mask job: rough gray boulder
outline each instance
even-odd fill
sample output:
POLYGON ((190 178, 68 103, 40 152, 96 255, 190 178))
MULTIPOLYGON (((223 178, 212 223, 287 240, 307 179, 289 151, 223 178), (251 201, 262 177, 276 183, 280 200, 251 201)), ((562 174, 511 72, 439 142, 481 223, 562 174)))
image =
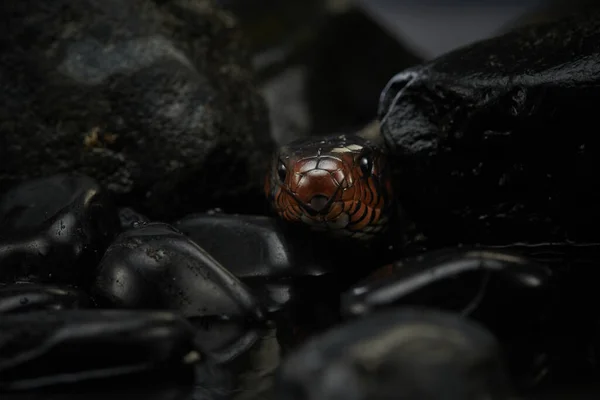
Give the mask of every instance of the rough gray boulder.
POLYGON ((273 147, 266 106, 255 90, 244 44, 231 16, 217 9, 207 0, 8 0, 0 3, 0 192, 24 179, 75 170, 92 176, 114 193, 118 202, 130 204, 154 218, 173 218, 189 212, 217 206, 243 212, 259 206, 258 201, 241 201, 246 198, 259 199, 264 166, 273 147))

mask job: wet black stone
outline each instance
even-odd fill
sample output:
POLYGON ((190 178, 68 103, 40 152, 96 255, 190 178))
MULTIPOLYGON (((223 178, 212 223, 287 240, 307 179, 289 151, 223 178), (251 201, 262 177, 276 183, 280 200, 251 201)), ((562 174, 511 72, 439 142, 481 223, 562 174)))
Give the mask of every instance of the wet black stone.
POLYGON ((527 304, 542 303, 536 299, 540 295, 544 300, 548 294, 551 273, 548 268, 518 255, 505 251, 471 248, 469 249, 450 249, 438 251, 400 261, 389 267, 390 271, 389 276, 374 280, 370 279, 363 283, 357 285, 345 294, 343 312, 349 316, 358 316, 373 312, 381 308, 403 304, 420 304, 446 308, 457 312, 476 313, 485 305, 487 300, 492 302, 491 306, 500 301, 503 307, 520 307, 521 303, 527 304), (518 298, 517 294, 529 297, 529 299, 518 298), (509 293, 509 299, 502 299, 509 293), (488 299, 487 297, 501 297, 488 299))
POLYGON ((296 237, 293 232, 285 229, 276 219, 260 215, 243 215, 216 213, 190 215, 176 222, 174 226, 207 251, 236 276, 242 279, 257 277, 267 277, 273 279, 306 276, 319 276, 331 271, 334 267, 331 260, 326 257, 320 258, 320 254, 311 254, 311 250, 319 250, 317 243, 301 242, 298 238, 307 239, 299 235, 296 237), (230 251, 231 247, 237 249, 235 252, 230 251))
POLYGON ((199 214, 188 216, 173 225, 203 248, 232 273, 255 291, 269 310, 274 311, 280 308, 293 299, 295 290, 293 281, 306 276, 320 276, 331 270, 331 265, 327 265, 327 259, 315 259, 311 252, 297 248, 303 244, 289 239, 283 229, 275 219, 263 216, 216 214, 199 214))
POLYGON ((476 324, 457 315, 423 310, 406 310, 398 309, 372 315, 344 325, 312 340, 287 358, 281 366, 276 382, 276 399, 313 400, 343 399, 364 400, 392 399, 415 400, 442 400, 509 399, 511 393, 498 346, 493 336, 487 331, 476 324))
POLYGON ((85 381, 113 378, 161 370, 163 379, 190 383, 193 376, 193 364, 198 358, 194 344, 194 329, 189 323, 173 314, 156 312, 69 310, 65 311, 39 312, 5 315, 0 320, 0 390, 23 390, 65 384, 78 384, 85 381))
POLYGON ((247 285, 259 299, 278 326, 277 334, 285 349, 293 347, 307 336, 327 329, 339 321, 339 294, 370 271, 365 265, 379 265, 378 252, 371 249, 349 248, 346 242, 337 243, 308 231, 298 230, 280 223, 275 219, 263 216, 249 215, 235 215, 219 213, 189 215, 175 223, 176 227, 203 248, 232 273, 247 285))
POLYGON ((501 244, 529 242, 599 241, 600 202, 600 148, 593 128, 597 121, 596 104, 600 98, 599 82, 600 70, 600 9, 588 12, 563 15, 559 20, 518 28, 508 33, 463 47, 416 67, 405 70, 392 79, 382 93, 380 107, 381 132, 390 153, 395 170, 395 186, 399 188, 398 199, 407 213, 427 239, 441 246, 453 246, 460 243, 501 244))
POLYGON ((213 213, 191 215, 177 222, 175 226, 208 252, 227 269, 248 286, 264 306, 270 318, 278 324, 277 334, 283 347, 287 349, 304 340, 304 336, 329 328, 339 320, 339 294, 358 279, 352 269, 361 263, 360 259, 348 260, 346 245, 337 247, 329 241, 318 239, 313 235, 288 229, 273 218, 262 216, 213 213))
POLYGON ((0 6, 0 92, 0 172, 0 192, 17 182, 37 176, 75 170, 93 177, 114 194, 119 205, 132 205, 154 219, 181 216, 193 210, 225 205, 243 210, 262 204, 262 176, 272 148, 266 105, 253 86, 253 78, 241 33, 230 16, 203 0, 184 1, 116 0, 26 0, 3 2, 0 6))
POLYGON ((195 324, 199 330, 198 337, 203 350, 219 360, 227 360, 246 350, 258 337, 256 330, 263 318, 261 306, 247 287, 193 241, 167 224, 159 223, 149 223, 124 232, 110 246, 100 264, 92 290, 93 298, 102 306, 136 309, 165 309, 176 310, 195 324))
POLYGON ((0 199, 0 281, 6 283, 27 280, 42 282, 72 283, 84 285, 88 284, 104 251, 119 230, 119 223, 116 209, 107 193, 91 178, 78 174, 61 174, 25 182, 9 190, 0 199))
POLYGON ((17 313, 48 310, 62 310, 83 308, 87 308, 91 306, 90 298, 82 291, 72 287, 61 285, 45 285, 26 283, 11 284, 13 285, 0 286, 0 314, 9 313, 17 313))
POLYGON ((455 312, 480 322, 498 337, 509 356, 510 367, 521 383, 530 386, 542 379, 547 372, 551 343, 546 337, 546 333, 552 332, 551 325, 554 309, 558 304, 558 294, 556 284, 549 268, 514 253, 496 250, 474 249, 443 250, 399 262, 392 266, 388 276, 358 285, 343 295, 342 312, 348 316, 358 316, 368 314, 383 308, 402 306, 423 306, 455 312))
POLYGON ((284 233, 275 219, 265 216, 243 215, 236 215, 217 213, 207 213, 187 216, 174 224, 176 228, 188 236, 239 278, 260 277, 267 277, 278 278, 312 274, 323 274, 322 270, 318 267, 314 269, 298 267, 294 260, 293 250, 286 240, 284 233), (233 247, 237 251, 230 251, 233 247))
POLYGON ((337 271, 342 271, 350 275, 358 270, 362 258, 369 259, 377 264, 379 257, 368 248, 357 245, 350 249, 346 241, 333 241, 330 236, 322 235, 309 230, 304 230, 297 226, 290 226, 274 218, 261 215, 252 215, 230 214, 219 212, 190 214, 174 223, 175 227, 205 249, 223 265, 240 279, 249 280, 254 278, 275 281, 283 279, 320 276, 337 271), (234 252, 230 251, 232 247, 238 250, 234 252))

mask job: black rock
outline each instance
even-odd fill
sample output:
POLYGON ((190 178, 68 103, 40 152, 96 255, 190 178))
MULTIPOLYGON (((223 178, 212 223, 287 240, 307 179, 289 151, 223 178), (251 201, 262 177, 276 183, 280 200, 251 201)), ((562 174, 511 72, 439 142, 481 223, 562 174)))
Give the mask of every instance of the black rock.
POLYGON ((0 390, 23 390, 63 384, 78 384, 85 381, 118 377, 160 370, 164 379, 174 379, 180 382, 191 382, 193 375, 193 364, 199 356, 194 347, 194 331, 192 326, 184 320, 171 313, 149 312, 71 310, 67 311, 37 312, 7 315, 0 318, 0 390))
POLYGON ((480 249, 438 251, 396 263, 388 276, 358 285, 343 295, 342 312, 349 316, 358 316, 395 306, 423 306, 455 312, 478 321, 494 333, 510 356, 509 361, 515 375, 530 386, 532 379, 539 380, 547 371, 549 344, 543 333, 549 331, 553 308, 557 303, 557 293, 550 269, 521 256, 504 251, 480 249))
POLYGON ((298 230, 280 223, 275 219, 263 216, 210 213, 189 215, 175 223, 176 227, 204 249, 252 290, 270 314, 270 318, 277 322, 279 339, 285 349, 293 347, 308 336, 327 329, 339 321, 340 298, 339 293, 347 289, 370 271, 370 266, 378 264, 388 257, 371 248, 349 247, 346 242, 335 242, 308 231, 298 230))
POLYGON ((491 334, 479 326, 457 315, 423 310, 394 310, 369 316, 342 326, 312 340, 287 358, 280 369, 276 382, 277 399, 312 400, 344 399, 361 400, 397 399, 410 400, 443 400, 509 399, 511 392, 496 341, 491 334))
POLYGON ((7 283, 26 280, 45 282, 71 283, 84 285, 88 284, 94 273, 97 265, 109 243, 119 231, 119 223, 116 209, 106 192, 92 179, 86 176, 77 174, 59 174, 22 183, 4 194, 0 201, 0 282, 7 283))
POLYGON ((180 1, 124 0, 10 0, 0 4, 0 89, 0 129, 2 140, 0 148, 0 192, 16 182, 42 175, 75 170, 93 177, 114 194, 120 205, 132 205, 153 218, 184 215, 192 210, 216 206, 246 209, 260 205, 261 178, 272 147, 266 106, 255 90, 246 49, 231 17, 204 0, 180 1))
POLYGON ((302 247, 306 242, 291 240, 275 219, 263 216, 218 214, 198 214, 188 216, 173 225, 189 237, 238 278, 251 287, 270 311, 276 311, 293 299, 295 290, 294 283, 303 277, 322 275, 332 271, 332 266, 327 259, 315 257, 309 245, 302 247))
POLYGON ((497 244, 575 241, 598 242, 600 237, 597 227, 600 221, 600 148, 593 127, 597 120, 596 103, 600 97, 600 8, 592 11, 561 16, 558 20, 519 28, 503 35, 474 43, 397 74, 382 92, 380 107, 381 133, 386 144, 395 170, 394 181, 402 207, 426 238, 438 246, 452 246, 462 243, 497 244))
POLYGON ((524 304, 542 303, 538 297, 546 300, 549 293, 551 273, 548 268, 518 255, 503 251, 474 248, 442 250, 400 261, 389 267, 389 275, 379 279, 368 279, 363 283, 356 285, 344 295, 344 313, 349 316, 360 316, 386 307, 411 304, 440 307, 468 315, 481 313, 486 306, 495 307, 500 306, 512 308, 511 313, 524 304))
POLYGON ((345 241, 334 242, 311 231, 305 231, 281 224, 277 219, 263 216, 214 213, 188 215, 173 225, 187 235, 212 255, 223 265, 241 279, 250 280, 254 278, 275 280, 305 277, 316 277, 335 272, 339 272, 351 276, 365 274, 371 269, 362 267, 360 263, 369 261, 375 265, 389 256, 381 257, 373 253, 373 248, 357 246, 350 248, 345 241), (234 252, 230 251, 231 246, 239 250, 234 252))
POLYGON ((82 291, 72 287, 57 285, 43 285, 27 283, 19 283, 0 287, 0 314, 7 313, 17 313, 48 310, 62 310, 84 308, 90 307, 91 303, 89 297, 82 291))
POLYGON ((258 336, 254 328, 264 318, 260 305, 248 288, 193 241, 167 224, 149 223, 122 233, 108 249, 99 266, 98 273, 92 289, 93 296, 99 305, 131 309, 163 309, 176 310, 193 322, 199 330, 198 336, 202 350, 219 359, 231 359, 251 346, 258 336))
POLYGON ((299 267, 294 260, 293 249, 286 239, 285 235, 275 219, 265 216, 243 215, 235 215, 216 213, 190 215, 176 222, 174 226, 204 249, 237 277, 242 278, 260 277, 267 278, 286 278, 294 276, 313 274, 319 275, 323 273, 321 269, 317 267, 315 269, 299 267))
POLYGON ((348 248, 347 243, 334 243, 311 233, 290 229, 272 218, 252 215, 233 215, 213 213, 191 215, 177 222, 175 226, 208 252, 222 265, 247 285, 260 300, 270 314, 270 318, 277 321, 279 338, 284 347, 290 347, 303 340, 303 337, 328 328, 339 321, 339 294, 365 274, 364 265, 377 265, 377 258, 372 251, 356 251, 348 248))
MULTIPOLYGON (((19 400, 24 398, 34 400, 104 400, 109 398, 120 399, 175 400, 231 400, 234 393, 239 393, 235 388, 231 372, 208 362, 201 362, 195 366, 195 378, 193 384, 183 384, 175 377, 170 376, 175 372, 167 373, 163 370, 149 371, 142 374, 117 376, 100 381, 84 381, 71 383, 67 386, 46 387, 42 390, 2 392, 2 400, 19 400)), ((189 375, 189 371, 184 371, 184 375, 189 375)))

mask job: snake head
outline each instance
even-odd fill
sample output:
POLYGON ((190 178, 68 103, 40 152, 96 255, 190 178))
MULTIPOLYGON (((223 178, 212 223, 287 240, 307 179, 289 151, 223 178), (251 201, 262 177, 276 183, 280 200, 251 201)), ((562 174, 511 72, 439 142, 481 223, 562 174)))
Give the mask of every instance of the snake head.
POLYGON ((365 239, 370 239, 385 229, 390 216, 392 200, 391 182, 385 154, 382 149, 361 137, 348 135, 338 135, 320 138, 313 138, 298 140, 280 148, 273 158, 265 183, 265 192, 273 208, 279 217, 288 222, 302 224, 314 230, 331 232, 337 235, 365 239))

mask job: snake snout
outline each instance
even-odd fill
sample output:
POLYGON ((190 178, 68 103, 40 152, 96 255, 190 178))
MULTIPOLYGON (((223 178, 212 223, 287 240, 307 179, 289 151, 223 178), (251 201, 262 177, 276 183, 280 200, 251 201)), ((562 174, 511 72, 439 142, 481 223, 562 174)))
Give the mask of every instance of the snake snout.
POLYGON ((298 175, 294 191, 296 199, 308 213, 313 215, 322 213, 326 213, 338 191, 339 185, 330 172, 322 169, 314 169, 298 175))

